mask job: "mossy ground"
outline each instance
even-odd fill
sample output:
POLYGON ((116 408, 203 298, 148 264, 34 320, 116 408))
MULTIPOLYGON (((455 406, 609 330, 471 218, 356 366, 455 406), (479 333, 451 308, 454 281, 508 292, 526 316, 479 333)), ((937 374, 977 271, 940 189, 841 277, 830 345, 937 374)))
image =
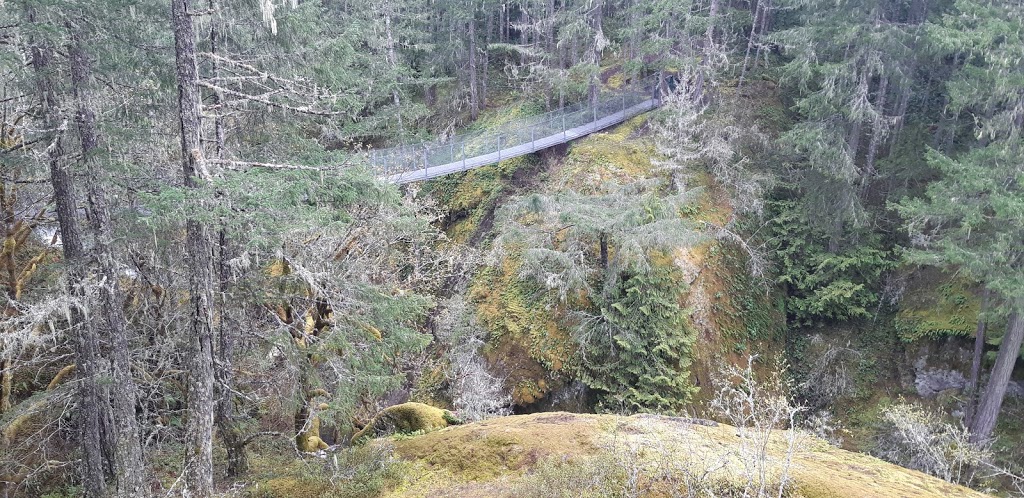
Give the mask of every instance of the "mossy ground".
POLYGON ((649 115, 640 115, 606 131, 595 133, 572 143, 564 159, 554 166, 546 189, 555 192, 570 189, 580 193, 591 193, 600 192, 606 183, 615 183, 624 184, 652 177, 654 173, 655 148, 652 140, 645 134, 649 125, 649 115))
MULTIPOLYGON (((447 429, 394 442, 397 454, 417 468, 388 496, 515 496, 526 487, 540 491, 539 496, 560 496, 561 489, 545 489, 534 481, 560 462, 590 463, 594 477, 634 469, 641 478, 636 486, 642 496, 669 496, 667 486, 680 484, 664 479, 649 479, 657 474, 657 468, 669 462, 694 470, 709 466, 722 468, 712 472, 714 486, 723 491, 740 486, 736 429, 725 425, 713 426, 695 425, 683 419, 645 415, 627 416, 543 413, 501 418, 447 429)), ((808 436, 793 460, 794 491, 789 495, 810 498, 884 496, 918 497, 983 496, 970 490, 860 454, 841 450, 808 436)), ((768 452, 775 457, 781 456, 786 445, 781 433, 772 437, 768 452)), ((609 482, 604 492, 593 495, 615 495, 616 482, 609 482)))
POLYGON ((236 484, 244 484, 242 496, 249 498, 363 498, 378 497, 396 488, 415 467, 411 464, 395 458, 392 444, 381 439, 360 447, 339 449, 327 454, 298 458, 280 444, 265 444, 255 450, 250 457, 251 467, 249 474, 236 484))

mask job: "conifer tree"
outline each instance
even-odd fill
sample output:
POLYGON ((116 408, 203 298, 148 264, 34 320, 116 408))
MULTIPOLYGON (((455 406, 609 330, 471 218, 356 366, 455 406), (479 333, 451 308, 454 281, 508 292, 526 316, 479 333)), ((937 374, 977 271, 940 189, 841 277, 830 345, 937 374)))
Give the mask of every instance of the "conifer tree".
POLYGON ((941 178, 929 184, 923 197, 900 202, 899 209, 908 219, 912 240, 920 249, 911 255, 918 261, 961 268, 1000 298, 1003 310, 1009 315, 1008 328, 1002 339, 998 355, 971 426, 974 441, 986 441, 992 435, 1015 361, 1019 357, 1024 334, 1024 220, 1024 194, 1020 166, 1024 161, 1024 33, 1024 11, 1017 5, 974 0, 962 0, 955 3, 960 15, 949 17, 931 27, 933 40, 949 52, 967 54, 966 62, 948 84, 952 109, 973 118, 977 143, 965 151, 949 155, 934 150, 929 153, 929 163, 941 172, 941 178))

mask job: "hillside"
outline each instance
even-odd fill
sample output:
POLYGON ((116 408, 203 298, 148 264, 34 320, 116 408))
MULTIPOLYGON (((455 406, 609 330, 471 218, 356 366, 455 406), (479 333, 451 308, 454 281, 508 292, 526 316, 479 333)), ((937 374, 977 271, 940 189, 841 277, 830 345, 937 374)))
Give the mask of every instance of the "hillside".
POLYGON ((970 490, 1011 498, 1024 496, 1024 3, 987 0, 688 0, 539 0, 197 1, 25 0, 0 9, 0 307, 0 498, 232 498, 432 496, 741 496, 745 497, 970 496, 970 490))

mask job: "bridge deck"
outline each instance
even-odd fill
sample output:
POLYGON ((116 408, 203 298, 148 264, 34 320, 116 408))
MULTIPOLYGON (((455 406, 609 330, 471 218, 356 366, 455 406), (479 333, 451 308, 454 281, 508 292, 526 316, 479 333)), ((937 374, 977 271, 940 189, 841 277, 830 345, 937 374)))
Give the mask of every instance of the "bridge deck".
POLYGON ((607 128, 625 121, 630 118, 656 108, 661 103, 653 98, 585 124, 504 148, 497 151, 435 166, 428 166, 422 169, 384 176, 387 181, 400 184, 431 179, 454 173, 466 171, 538 151, 571 141, 607 128))

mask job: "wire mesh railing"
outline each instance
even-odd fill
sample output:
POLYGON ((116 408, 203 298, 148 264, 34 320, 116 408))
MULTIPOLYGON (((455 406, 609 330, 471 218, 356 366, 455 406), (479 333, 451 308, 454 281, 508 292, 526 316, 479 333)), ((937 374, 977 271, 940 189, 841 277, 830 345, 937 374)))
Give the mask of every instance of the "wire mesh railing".
POLYGON ((454 135, 443 141, 432 141, 368 151, 368 161, 375 174, 398 182, 420 180, 490 164, 562 143, 607 127, 657 107, 656 78, 646 78, 612 91, 602 92, 594 103, 588 100, 539 115, 524 117, 493 129, 477 132, 454 135))

